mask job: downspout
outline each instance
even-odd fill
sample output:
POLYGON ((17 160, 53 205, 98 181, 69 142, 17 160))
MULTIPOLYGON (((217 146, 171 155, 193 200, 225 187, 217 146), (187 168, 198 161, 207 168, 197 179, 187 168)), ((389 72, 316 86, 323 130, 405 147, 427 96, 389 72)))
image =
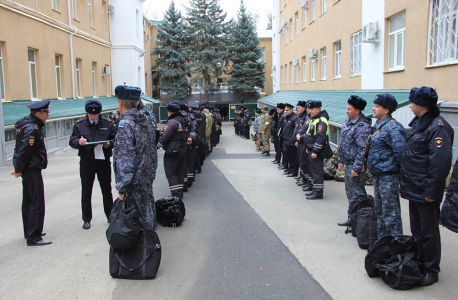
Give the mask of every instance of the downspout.
POLYGON ((149 42, 150 46, 149 61, 149 69, 148 71, 150 75, 151 81, 150 79, 151 96, 152 98, 153 96, 153 80, 151 66, 152 68, 152 61, 151 57, 152 45, 151 43, 152 39, 152 35, 151 28, 153 25, 153 24, 149 22, 150 24, 149 28, 150 38, 149 42))
POLYGON ((71 13, 70 4, 71 6, 70 0, 67 0, 68 4, 68 20, 69 26, 73 28, 75 30, 74 32, 70 34, 70 48, 71 68, 72 88, 72 98, 75 99, 75 84, 74 63, 73 44, 72 39, 75 34, 77 33, 77 28, 71 24, 71 13))
MULTIPOLYGON (((112 40, 111 21, 111 14, 108 14, 107 12, 109 25, 109 31, 110 37, 109 37, 111 45, 110 52, 110 66, 111 72, 110 72, 111 78, 113 78, 113 75, 111 75, 112 74, 114 69, 113 68, 112 58, 113 52, 114 44, 112 40)), ((110 95, 111 97, 113 94, 113 80, 111 80, 111 84, 110 95)), ((108 0, 108 5, 111 5, 111 0, 108 0)), ((106 75, 106 80, 108 80, 107 76, 109 75, 106 75)))

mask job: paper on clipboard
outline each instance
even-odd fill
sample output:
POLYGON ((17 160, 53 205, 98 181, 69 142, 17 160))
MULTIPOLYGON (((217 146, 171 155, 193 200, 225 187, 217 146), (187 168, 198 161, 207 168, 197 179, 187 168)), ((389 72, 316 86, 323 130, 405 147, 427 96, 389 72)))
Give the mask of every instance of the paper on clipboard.
POLYGON ((102 147, 102 144, 99 144, 94 147, 94 155, 95 159, 101 160, 105 160, 105 158, 102 147))

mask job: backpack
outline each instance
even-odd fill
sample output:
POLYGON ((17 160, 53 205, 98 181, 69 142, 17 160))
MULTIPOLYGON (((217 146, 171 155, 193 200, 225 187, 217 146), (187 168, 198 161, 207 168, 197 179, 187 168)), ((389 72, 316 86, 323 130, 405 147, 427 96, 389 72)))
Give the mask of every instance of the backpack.
POLYGON ((134 245, 137 241, 140 228, 140 213, 136 205, 129 205, 130 201, 126 198, 123 202, 118 199, 115 200, 110 216, 110 224, 106 231, 106 236, 109 244, 116 249, 127 249, 134 245))
POLYGON ((379 258, 374 261, 374 267, 379 270, 380 276, 389 287, 399 290, 409 290, 416 286, 417 283, 421 282, 422 278, 422 274, 415 260, 417 255, 413 252, 404 252, 400 254, 395 254, 388 258, 379 258))
POLYGON ((157 219, 160 224, 166 227, 175 227, 180 226, 185 216, 185 208, 184 204, 181 199, 171 196, 170 197, 158 199, 155 203, 156 209, 157 219))
POLYGON ((348 228, 351 227, 352 229, 352 236, 356 237, 358 213, 360 209, 367 207, 369 207, 373 208, 374 206, 374 200, 373 196, 369 195, 358 195, 354 200, 349 203, 349 221, 350 225, 348 226, 346 232, 344 233, 348 233, 348 228))
MULTIPOLYGON (((374 244, 377 239, 377 219, 373 208, 369 207, 366 207, 359 210, 358 214, 356 232, 357 241, 360 248, 367 249, 374 244)), ((353 233, 355 230, 353 228, 353 233)))
POLYGON ((378 269, 374 267, 374 261, 379 258, 389 258, 394 255, 400 254, 406 252, 410 252, 414 253, 414 257, 418 256, 417 255, 418 249, 415 239, 411 236, 397 234, 395 235, 387 235, 382 237, 373 244, 368 250, 368 252, 365 258, 365 268, 367 273, 369 277, 376 277, 380 276, 378 269))

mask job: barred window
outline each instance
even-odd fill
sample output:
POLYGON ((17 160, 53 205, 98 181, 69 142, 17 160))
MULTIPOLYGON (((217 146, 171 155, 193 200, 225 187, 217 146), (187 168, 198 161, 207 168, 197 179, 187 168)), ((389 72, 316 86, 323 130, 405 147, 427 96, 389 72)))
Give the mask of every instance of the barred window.
POLYGON ((350 40, 350 47, 351 45, 350 54, 350 67, 351 65, 350 75, 361 75, 362 70, 361 69, 361 65, 362 59, 361 59, 362 37, 362 31, 361 31, 351 35, 350 40))

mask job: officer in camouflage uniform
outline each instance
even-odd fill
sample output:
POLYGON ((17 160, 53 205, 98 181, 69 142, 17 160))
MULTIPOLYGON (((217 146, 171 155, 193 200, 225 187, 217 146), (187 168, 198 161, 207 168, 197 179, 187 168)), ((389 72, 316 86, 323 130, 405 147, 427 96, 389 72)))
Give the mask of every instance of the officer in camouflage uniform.
POLYGON ((152 138, 151 126, 145 115, 136 109, 140 99, 141 89, 137 87, 125 86, 121 85, 116 87, 115 94, 118 99, 118 108, 122 118, 119 123, 113 153, 113 167, 115 175, 116 185, 119 195, 121 201, 128 199, 136 202, 141 214, 141 219, 150 223, 156 229, 157 222, 154 210, 154 199, 152 185, 154 179, 153 168, 153 155, 152 150, 154 146, 152 138))
POLYGON ((255 133, 261 140, 261 137, 259 133, 260 120, 262 116, 261 109, 257 108, 255 110, 255 121, 253 123, 253 128, 255 132, 255 133))
MULTIPOLYGON (((158 129, 157 126, 157 122, 155 116, 153 112, 147 110, 144 104, 140 99, 139 108, 140 112, 142 112, 148 120, 148 122, 151 126, 152 137, 152 141, 154 146, 157 144, 157 138, 156 133, 158 129)), ((155 180, 156 176, 156 172, 158 165, 157 147, 154 147, 153 146, 152 152, 153 158, 153 162, 152 166, 153 170, 153 180, 155 180)), ((152 208, 155 209, 155 207, 152 208)))
MULTIPOLYGON (((367 195, 365 187, 366 180, 364 159, 365 157, 365 148, 368 136, 371 132, 371 121, 361 113, 366 106, 367 102, 362 98, 352 94, 348 100, 346 113, 348 118, 344 121, 341 133, 340 143, 338 148, 339 158, 339 169, 345 169, 345 188, 348 201, 351 202, 358 196, 363 195, 367 195)), ((349 220, 337 223, 340 226, 349 226, 349 220)), ((347 214, 350 212, 347 209, 347 214)))
POLYGON ((206 129, 205 133, 207 149, 206 147, 206 156, 208 156, 212 150, 211 139, 212 121, 212 116, 210 112, 206 107, 204 110, 203 108, 203 113, 205 114, 206 118, 206 129))
POLYGON ((373 176, 374 186, 374 210, 377 217, 377 233, 379 238, 385 235, 403 233, 399 195, 400 183, 399 176, 405 145, 405 140, 406 132, 403 126, 394 119, 391 115, 397 108, 397 101, 391 94, 378 94, 374 100, 373 115, 377 120, 372 130, 370 148, 367 161, 367 167, 373 176))
POLYGON ((263 106, 261 110, 262 114, 260 121, 259 131, 261 135, 265 151, 261 154, 264 156, 270 156, 270 141, 271 135, 270 128, 271 118, 269 114, 268 113, 268 106, 263 106))

